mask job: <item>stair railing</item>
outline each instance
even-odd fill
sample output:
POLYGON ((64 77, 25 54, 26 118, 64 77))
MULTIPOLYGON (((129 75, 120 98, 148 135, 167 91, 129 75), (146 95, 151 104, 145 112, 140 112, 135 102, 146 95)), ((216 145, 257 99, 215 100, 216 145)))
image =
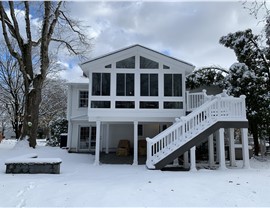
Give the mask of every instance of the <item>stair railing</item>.
POLYGON ((177 118, 175 123, 171 126, 153 138, 146 138, 147 142, 147 159, 146 164, 149 169, 154 169, 155 164, 170 154, 202 132, 211 126, 215 123, 219 121, 246 121, 246 115, 245 96, 242 95, 238 98, 227 96, 218 95, 213 97, 211 101, 209 100, 186 116, 180 117, 182 118, 177 118))

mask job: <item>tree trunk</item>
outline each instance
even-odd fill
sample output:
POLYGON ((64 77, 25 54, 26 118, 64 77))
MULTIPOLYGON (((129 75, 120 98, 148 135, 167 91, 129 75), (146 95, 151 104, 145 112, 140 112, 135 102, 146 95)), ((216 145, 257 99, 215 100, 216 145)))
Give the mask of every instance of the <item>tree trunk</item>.
POLYGON ((253 136, 254 146, 254 153, 257 157, 259 154, 260 149, 259 145, 258 130, 258 126, 257 122, 252 119, 248 120, 250 121, 250 129, 253 136))
POLYGON ((36 86, 36 88, 31 89, 29 93, 27 93, 25 105, 25 114, 23 128, 23 137, 28 136, 29 144, 29 146, 35 148, 36 144, 36 140, 38 131, 38 125, 39 111, 39 107, 41 100, 41 89, 40 85, 42 85, 41 83, 37 83, 36 86))

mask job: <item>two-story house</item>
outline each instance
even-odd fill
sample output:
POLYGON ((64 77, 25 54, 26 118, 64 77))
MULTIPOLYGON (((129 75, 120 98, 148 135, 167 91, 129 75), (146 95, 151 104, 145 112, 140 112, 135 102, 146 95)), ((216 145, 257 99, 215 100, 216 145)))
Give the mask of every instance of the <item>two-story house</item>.
MULTIPOLYGON (((118 144, 120 140, 129 140, 133 150, 133 164, 138 164, 138 140, 148 140, 147 161, 148 169, 156 166, 149 161, 158 161, 150 158, 161 152, 166 160, 162 160, 162 165, 168 162, 187 151, 192 147, 196 145, 196 142, 192 142, 176 154, 174 148, 174 154, 164 153, 166 145, 176 140, 177 134, 181 137, 179 128, 175 133, 174 127, 184 121, 175 118, 185 118, 186 113, 204 104, 207 100, 203 98, 198 93, 196 98, 186 94, 185 82, 185 78, 187 74, 191 73, 194 68, 192 64, 186 62, 163 54, 140 45, 135 45, 101 56, 80 64, 80 66, 86 78, 84 82, 76 83, 69 83, 68 87, 68 119, 69 123, 68 138, 68 145, 71 152, 95 152, 95 163, 99 165, 100 155, 100 151, 111 152, 115 152, 118 144), (156 135, 164 135, 161 140, 156 138, 156 135), (150 138, 154 138, 150 142, 150 138)), ((203 110, 204 114, 196 115, 197 120, 190 124, 183 124, 190 126, 186 126, 181 130, 185 135, 186 140, 188 131, 202 121, 206 121, 206 110, 203 110)), ((237 126, 246 128, 247 121, 244 114, 241 118, 231 119, 238 122, 237 126)), ((216 128, 203 135, 206 137, 210 135, 216 128)), ((233 128, 233 125, 225 125, 226 128, 233 128)), ((241 105, 242 114, 245 106, 241 105)))

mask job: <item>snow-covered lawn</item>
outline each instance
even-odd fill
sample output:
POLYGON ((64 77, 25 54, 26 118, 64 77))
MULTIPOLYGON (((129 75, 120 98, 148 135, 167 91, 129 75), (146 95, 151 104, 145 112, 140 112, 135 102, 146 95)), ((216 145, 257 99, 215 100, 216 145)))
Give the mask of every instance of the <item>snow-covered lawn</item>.
POLYGON ((117 207, 122 206, 126 207, 129 206, 137 207, 162 206, 166 207, 171 206, 215 206, 250 206, 254 207, 259 206, 270 206, 270 200, 269 194, 270 188, 270 160, 262 162, 251 158, 252 169, 229 169, 224 171, 218 170, 200 170, 196 172, 160 171, 147 170, 144 165, 135 166, 129 165, 107 165, 93 166, 94 157, 87 154, 78 154, 70 153, 58 147, 45 147, 42 143, 35 149, 31 149, 27 147, 23 141, 13 147, 15 142, 8 140, 3 140, 0 146, 0 207, 30 207, 57 207, 100 206, 104 207, 113 206, 117 207), (5 159, 29 153, 37 153, 39 157, 54 157, 61 158, 63 162, 61 165, 61 174, 57 175, 47 174, 5 174, 5 159))

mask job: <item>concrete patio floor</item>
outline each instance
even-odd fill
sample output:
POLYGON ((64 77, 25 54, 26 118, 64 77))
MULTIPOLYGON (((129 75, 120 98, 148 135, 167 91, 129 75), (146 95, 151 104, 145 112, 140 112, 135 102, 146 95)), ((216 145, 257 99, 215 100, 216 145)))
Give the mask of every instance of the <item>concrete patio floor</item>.
MULTIPOLYGON (((117 156, 116 153, 111 153, 107 154, 105 153, 101 153, 100 156, 100 162, 103 164, 128 164, 132 165, 133 163, 133 155, 123 156, 117 156)), ((144 165, 146 161, 146 156, 139 156, 138 159, 138 164, 140 165, 144 165)))

